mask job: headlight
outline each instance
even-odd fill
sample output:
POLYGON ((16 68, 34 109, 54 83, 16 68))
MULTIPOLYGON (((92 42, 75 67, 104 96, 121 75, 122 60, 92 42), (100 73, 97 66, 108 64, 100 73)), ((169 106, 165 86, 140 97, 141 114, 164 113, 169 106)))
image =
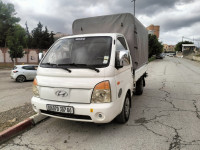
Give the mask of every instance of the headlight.
POLYGON ((103 82, 102 82, 96 85, 93 91, 91 102, 94 103, 107 103, 111 102, 111 92, 110 85, 109 81, 105 81, 103 82))
POLYGON ((38 80, 34 79, 33 84, 33 94, 35 97, 39 97, 39 91, 37 85, 38 87, 37 82, 37 81, 38 80))

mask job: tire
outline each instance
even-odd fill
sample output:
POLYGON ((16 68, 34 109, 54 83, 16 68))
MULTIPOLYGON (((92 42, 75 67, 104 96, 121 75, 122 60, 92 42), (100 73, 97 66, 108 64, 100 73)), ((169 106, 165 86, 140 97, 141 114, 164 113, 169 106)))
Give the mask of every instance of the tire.
POLYGON ((21 75, 17 77, 16 81, 21 83, 25 81, 26 81, 26 77, 23 75, 21 75))
POLYGON ((116 117, 116 121, 119 123, 123 123, 122 124, 127 122, 129 120, 130 112, 131 103, 131 99, 129 95, 130 94, 127 94, 125 99, 124 102, 123 108, 121 113, 116 117))
POLYGON ((136 83, 135 95, 142 95, 145 82, 144 83, 144 79, 142 76, 136 83))

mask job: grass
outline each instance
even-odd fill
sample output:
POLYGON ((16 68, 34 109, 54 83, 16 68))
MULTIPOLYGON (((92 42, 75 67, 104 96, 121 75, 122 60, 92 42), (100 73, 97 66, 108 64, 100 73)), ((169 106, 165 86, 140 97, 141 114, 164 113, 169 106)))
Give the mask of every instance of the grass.
POLYGON ((157 58, 154 56, 153 56, 147 60, 150 62, 153 61, 157 58))

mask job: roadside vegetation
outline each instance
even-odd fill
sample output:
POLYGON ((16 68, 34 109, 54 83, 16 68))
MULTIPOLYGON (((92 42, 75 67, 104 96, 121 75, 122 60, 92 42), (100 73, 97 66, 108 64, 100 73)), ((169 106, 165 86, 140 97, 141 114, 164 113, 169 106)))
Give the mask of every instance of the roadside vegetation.
POLYGON ((155 54, 154 56, 153 56, 147 60, 150 61, 148 62, 154 61, 156 58, 155 54))
POLYGON ((148 39, 149 37, 149 62, 150 62, 156 59, 156 57, 154 56, 161 54, 163 51, 163 46, 161 42, 159 42, 157 37, 155 36, 157 35, 152 35, 150 33, 148 39))

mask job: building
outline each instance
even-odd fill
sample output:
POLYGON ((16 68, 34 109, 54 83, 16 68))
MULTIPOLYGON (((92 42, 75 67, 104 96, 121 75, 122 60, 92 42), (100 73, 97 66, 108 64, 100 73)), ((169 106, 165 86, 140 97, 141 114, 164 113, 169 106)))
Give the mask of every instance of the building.
POLYGON ((164 53, 165 52, 175 52, 175 45, 173 45, 163 44, 164 53))
POLYGON ((158 38, 159 38, 160 30, 160 26, 156 25, 152 25, 154 24, 151 25, 146 28, 148 30, 149 34, 156 35, 157 37, 158 38))
POLYGON ((192 51, 196 50, 196 46, 193 44, 182 44, 182 52, 186 50, 188 50, 192 51))
POLYGON ((58 32, 54 35, 54 39, 55 41, 62 37, 69 36, 69 35, 64 33, 58 32))

